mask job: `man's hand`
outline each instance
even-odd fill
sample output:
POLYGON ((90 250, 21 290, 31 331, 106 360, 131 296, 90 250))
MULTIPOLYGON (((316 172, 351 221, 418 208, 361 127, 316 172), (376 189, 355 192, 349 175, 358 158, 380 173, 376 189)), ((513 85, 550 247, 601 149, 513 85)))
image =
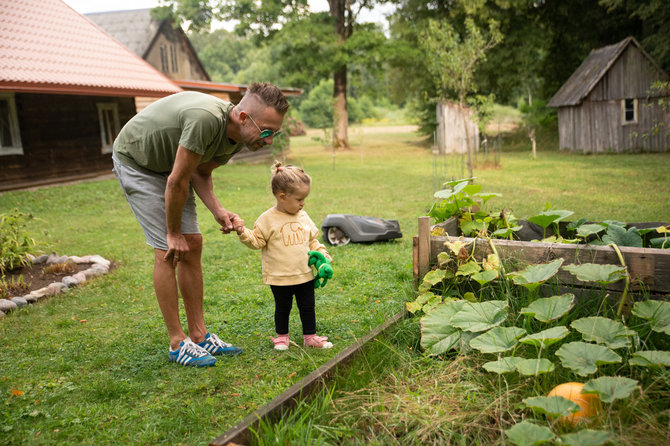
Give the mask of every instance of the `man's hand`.
POLYGON ((166 236, 167 239, 168 249, 164 257, 164 261, 169 262, 171 261, 174 268, 179 263, 189 251, 189 247, 183 234, 174 235, 168 234, 166 236))
POLYGON ((223 234, 227 234, 231 232, 235 229, 233 223, 237 217, 237 219, 241 219, 237 214, 228 211, 222 208, 221 211, 214 214, 215 219, 221 226, 220 230, 223 234))

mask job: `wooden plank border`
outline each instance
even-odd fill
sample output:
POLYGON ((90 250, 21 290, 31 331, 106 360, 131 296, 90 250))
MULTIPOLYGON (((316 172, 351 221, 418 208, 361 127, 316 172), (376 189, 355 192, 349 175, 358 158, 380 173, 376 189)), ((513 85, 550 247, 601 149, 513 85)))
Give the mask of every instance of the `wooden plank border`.
MULTIPOLYGON (((609 246, 580 245, 536 242, 514 241, 499 239, 490 240, 503 261, 514 259, 526 264, 550 261, 559 258, 564 258, 564 265, 587 263, 610 264, 620 265, 620 261, 614 248, 609 246)), ((670 250, 626 247, 619 247, 631 277, 631 291, 644 289, 652 294, 670 294, 670 250)), ((444 243, 458 237, 430 236, 430 228, 426 229, 419 217, 418 252, 415 257, 419 263, 413 270, 420 275, 414 279, 419 280, 431 266, 437 263, 437 255, 446 250, 444 243), (429 242, 428 247, 424 249, 425 244, 420 243, 424 239, 428 233, 429 242)), ((493 252, 488 239, 462 238, 468 245, 467 250, 472 251, 472 243, 476 244, 474 251, 475 257, 480 260, 493 252)), ((557 275, 560 281, 564 284, 580 287, 590 285, 579 281, 571 274, 561 269, 557 275)), ((608 290, 621 291, 624 285, 622 280, 606 286, 608 290)))
POLYGON ((404 310, 399 312, 345 349, 330 360, 264 406, 255 411, 229 430, 212 441, 209 446, 240 445, 249 445, 251 438, 250 428, 257 426, 260 420, 278 418, 283 411, 295 406, 298 401, 305 398, 325 385, 325 381, 340 367, 346 364, 360 353, 365 345, 404 318, 408 314, 404 310))

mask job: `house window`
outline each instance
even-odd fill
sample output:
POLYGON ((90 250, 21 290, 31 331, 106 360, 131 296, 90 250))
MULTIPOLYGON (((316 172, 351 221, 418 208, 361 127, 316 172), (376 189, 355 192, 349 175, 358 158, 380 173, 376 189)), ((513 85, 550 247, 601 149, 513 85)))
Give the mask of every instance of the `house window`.
POLYGON ((161 45, 160 47, 161 69, 162 72, 167 73, 169 72, 168 51, 166 45, 161 45))
POLYGON ((0 92, 0 156, 5 155, 23 155, 23 150, 20 135, 19 125, 17 115, 14 94, 0 92))
POLYGON ((170 49, 171 63, 172 72, 178 72, 178 68, 177 53, 176 49, 174 45, 170 45, 170 49))
POLYGON ((638 122, 638 99, 623 99, 622 102, 622 124, 633 124, 638 122))
POLYGON ((118 104, 114 103, 97 103, 100 126, 102 149, 102 153, 111 153, 113 148, 113 143, 120 130, 118 111, 118 104))

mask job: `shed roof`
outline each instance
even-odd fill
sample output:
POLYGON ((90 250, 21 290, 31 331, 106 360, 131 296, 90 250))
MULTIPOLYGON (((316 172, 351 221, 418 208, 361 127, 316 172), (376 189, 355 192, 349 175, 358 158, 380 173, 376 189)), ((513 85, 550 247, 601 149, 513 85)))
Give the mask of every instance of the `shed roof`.
POLYGON ((139 57, 114 39, 96 25, 59 0, 0 0, 0 89, 31 92, 116 96, 143 96, 160 97, 182 90, 139 57))
POLYGON ((650 56, 645 52, 637 41, 632 37, 628 37, 620 42, 597 49, 591 51, 589 55, 549 101, 548 106, 553 107, 572 106, 580 104, 590 93, 596 85, 612 66, 627 47, 629 45, 634 45, 656 68, 660 69, 650 56))

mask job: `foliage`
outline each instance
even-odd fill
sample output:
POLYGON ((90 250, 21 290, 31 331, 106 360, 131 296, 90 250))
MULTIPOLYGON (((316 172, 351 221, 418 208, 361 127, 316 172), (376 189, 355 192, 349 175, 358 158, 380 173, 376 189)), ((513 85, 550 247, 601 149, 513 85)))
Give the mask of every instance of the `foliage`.
MULTIPOLYGON (((298 112, 304 123, 311 127, 318 128, 325 128, 331 126, 333 121, 332 95, 333 85, 333 80, 323 80, 315 88, 311 90, 307 96, 302 102, 298 112)), ((364 119, 377 117, 376 111, 370 99, 365 96, 358 100, 350 95, 348 103, 349 109, 348 119, 350 123, 359 123, 364 119)))
POLYGON ((30 220, 34 218, 32 214, 26 214, 16 209, 8 213, 0 214, 0 275, 4 276, 6 272, 10 271, 22 266, 30 264, 28 254, 36 254, 38 247, 38 243, 29 233, 26 229, 30 220))

